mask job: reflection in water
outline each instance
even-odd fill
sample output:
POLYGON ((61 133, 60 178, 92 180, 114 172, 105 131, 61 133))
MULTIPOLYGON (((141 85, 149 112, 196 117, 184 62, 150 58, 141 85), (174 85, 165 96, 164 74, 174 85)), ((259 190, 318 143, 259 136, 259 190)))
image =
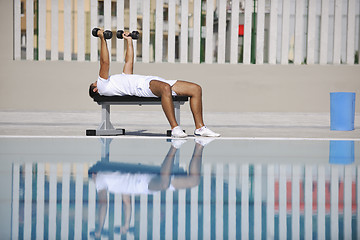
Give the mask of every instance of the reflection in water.
MULTIPOLYGON (((160 167, 148 166, 135 164, 111 163, 104 161, 98 163, 89 169, 89 174, 95 182, 98 199, 98 207, 97 228, 94 234, 96 238, 100 237, 103 232, 106 236, 106 231, 103 231, 108 205, 108 193, 117 194, 121 195, 123 209, 124 221, 119 231, 120 234, 126 234, 130 227, 130 221, 132 212, 132 202, 131 198, 141 194, 150 195, 154 195, 154 199, 159 203, 159 192, 167 190, 173 191, 181 189, 191 188, 198 185, 200 181, 202 154, 205 143, 196 142, 190 163, 188 173, 174 168, 174 162, 176 154, 185 140, 172 140, 172 143, 166 156, 160 167)), ((158 220, 152 223, 160 221, 158 220)))
MULTIPOLYGON (((310 164, 294 163, 246 163, 241 158, 225 163, 220 159, 215 163, 209 163, 202 156, 205 143, 194 143, 189 166, 185 169, 178 167, 180 142, 169 143, 169 151, 163 153, 165 157, 160 166, 132 163, 109 162, 109 143, 106 139, 101 161, 95 164, 81 163, 39 163, 13 164, 11 233, 13 239, 44 239, 94 239, 95 235, 105 239, 121 238, 132 239, 262 239, 304 239, 358 239, 360 228, 359 208, 360 192, 358 183, 360 179, 359 166, 354 164, 354 142, 334 141, 329 142, 329 158, 327 164, 314 162, 310 164)), ((212 143, 205 148, 213 147, 212 143)))

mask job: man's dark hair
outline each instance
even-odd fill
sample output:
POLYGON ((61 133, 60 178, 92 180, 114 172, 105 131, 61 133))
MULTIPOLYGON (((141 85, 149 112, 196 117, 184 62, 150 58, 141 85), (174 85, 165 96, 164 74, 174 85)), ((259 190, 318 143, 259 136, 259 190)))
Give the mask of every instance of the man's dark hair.
POLYGON ((97 93, 93 91, 95 87, 93 84, 90 84, 89 90, 89 94, 91 98, 94 98, 97 94, 97 93))

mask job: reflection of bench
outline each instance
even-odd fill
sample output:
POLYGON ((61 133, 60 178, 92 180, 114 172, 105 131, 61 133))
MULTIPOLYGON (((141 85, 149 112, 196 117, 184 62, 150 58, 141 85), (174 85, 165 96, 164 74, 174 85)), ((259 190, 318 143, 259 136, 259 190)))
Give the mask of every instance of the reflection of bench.
MULTIPOLYGON (((161 105, 161 98, 144 97, 128 96, 102 96, 98 94, 93 97, 93 100, 102 106, 102 118, 100 126, 95 130, 86 130, 86 136, 98 136, 103 135, 101 136, 125 135, 125 129, 115 129, 111 123, 110 118, 110 105, 140 105, 138 106, 147 105, 161 105)), ((189 100, 187 96, 174 96, 173 98, 175 113, 176 120, 180 125, 180 105, 182 105, 189 100)), ((169 130, 168 133, 169 136, 169 130)))
MULTIPOLYGON (((141 164, 141 163, 136 164, 132 163, 114 162, 110 162, 110 145, 113 139, 111 138, 100 138, 101 144, 101 160, 88 169, 88 173, 90 177, 92 173, 96 173, 101 171, 106 172, 120 172, 118 171, 129 173, 143 173, 156 174, 160 174, 161 167, 159 166, 141 164)), ((179 167, 179 151, 176 152, 171 175, 186 174, 188 173, 184 169, 179 167)), ((166 142, 171 142, 168 138, 166 142)))
MULTIPOLYGON (((90 176, 92 173, 103 172, 116 172, 129 173, 136 174, 134 173, 147 174, 155 174, 160 175, 161 167, 159 166, 148 165, 140 164, 116 162, 106 162, 100 161, 96 163, 96 164, 89 168, 88 173, 90 176)), ((187 173, 184 169, 180 168, 174 168, 171 174, 172 175, 186 175, 187 173)))

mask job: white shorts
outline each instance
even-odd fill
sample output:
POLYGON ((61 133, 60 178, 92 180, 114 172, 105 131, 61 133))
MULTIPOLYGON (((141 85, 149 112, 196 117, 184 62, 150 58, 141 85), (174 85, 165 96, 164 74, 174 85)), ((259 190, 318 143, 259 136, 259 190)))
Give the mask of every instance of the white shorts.
MULTIPOLYGON (((150 77, 146 79, 145 78, 144 87, 142 88, 138 88, 137 90, 137 94, 135 95, 142 97, 159 97, 152 93, 152 92, 150 89, 150 83, 152 80, 156 80, 167 83, 168 84, 172 87, 177 81, 178 80, 166 80, 159 77, 150 77)), ((173 90, 172 92, 172 96, 176 96, 177 95, 173 90)))
MULTIPOLYGON (((160 77, 154 76, 149 76, 130 74, 125 74, 123 73, 121 74, 110 75, 108 79, 102 79, 99 75, 98 79, 97 84, 98 91, 100 95, 111 96, 123 96, 127 95, 143 97, 158 97, 150 91, 150 81, 155 80, 160 81, 168 84, 173 87, 177 80, 166 80, 160 77)), ((173 90, 171 95, 175 96, 176 94, 173 90)))

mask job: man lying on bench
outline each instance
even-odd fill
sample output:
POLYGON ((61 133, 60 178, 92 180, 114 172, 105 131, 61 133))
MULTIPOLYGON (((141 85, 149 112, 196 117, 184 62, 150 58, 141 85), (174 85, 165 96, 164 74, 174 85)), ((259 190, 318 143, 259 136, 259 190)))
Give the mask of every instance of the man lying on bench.
POLYGON ((96 32, 101 42, 100 57, 100 68, 98 80, 90 85, 90 93, 98 94, 106 96, 121 96, 128 95, 142 97, 161 97, 161 103, 163 110, 172 129, 171 134, 173 138, 183 138, 188 136, 183 131, 176 121, 173 102, 172 95, 183 96, 190 96, 190 106, 193 116, 195 124, 195 129, 194 133, 196 136, 211 137, 217 137, 221 135, 208 129, 203 122, 202 103, 202 90, 200 86, 194 83, 178 80, 168 80, 155 76, 133 75, 134 51, 131 35, 128 33, 123 33, 123 38, 126 39, 127 47, 125 58, 125 63, 122 74, 118 74, 109 76, 109 71, 110 65, 109 54, 106 41, 104 37, 104 31, 101 29, 96 32))

